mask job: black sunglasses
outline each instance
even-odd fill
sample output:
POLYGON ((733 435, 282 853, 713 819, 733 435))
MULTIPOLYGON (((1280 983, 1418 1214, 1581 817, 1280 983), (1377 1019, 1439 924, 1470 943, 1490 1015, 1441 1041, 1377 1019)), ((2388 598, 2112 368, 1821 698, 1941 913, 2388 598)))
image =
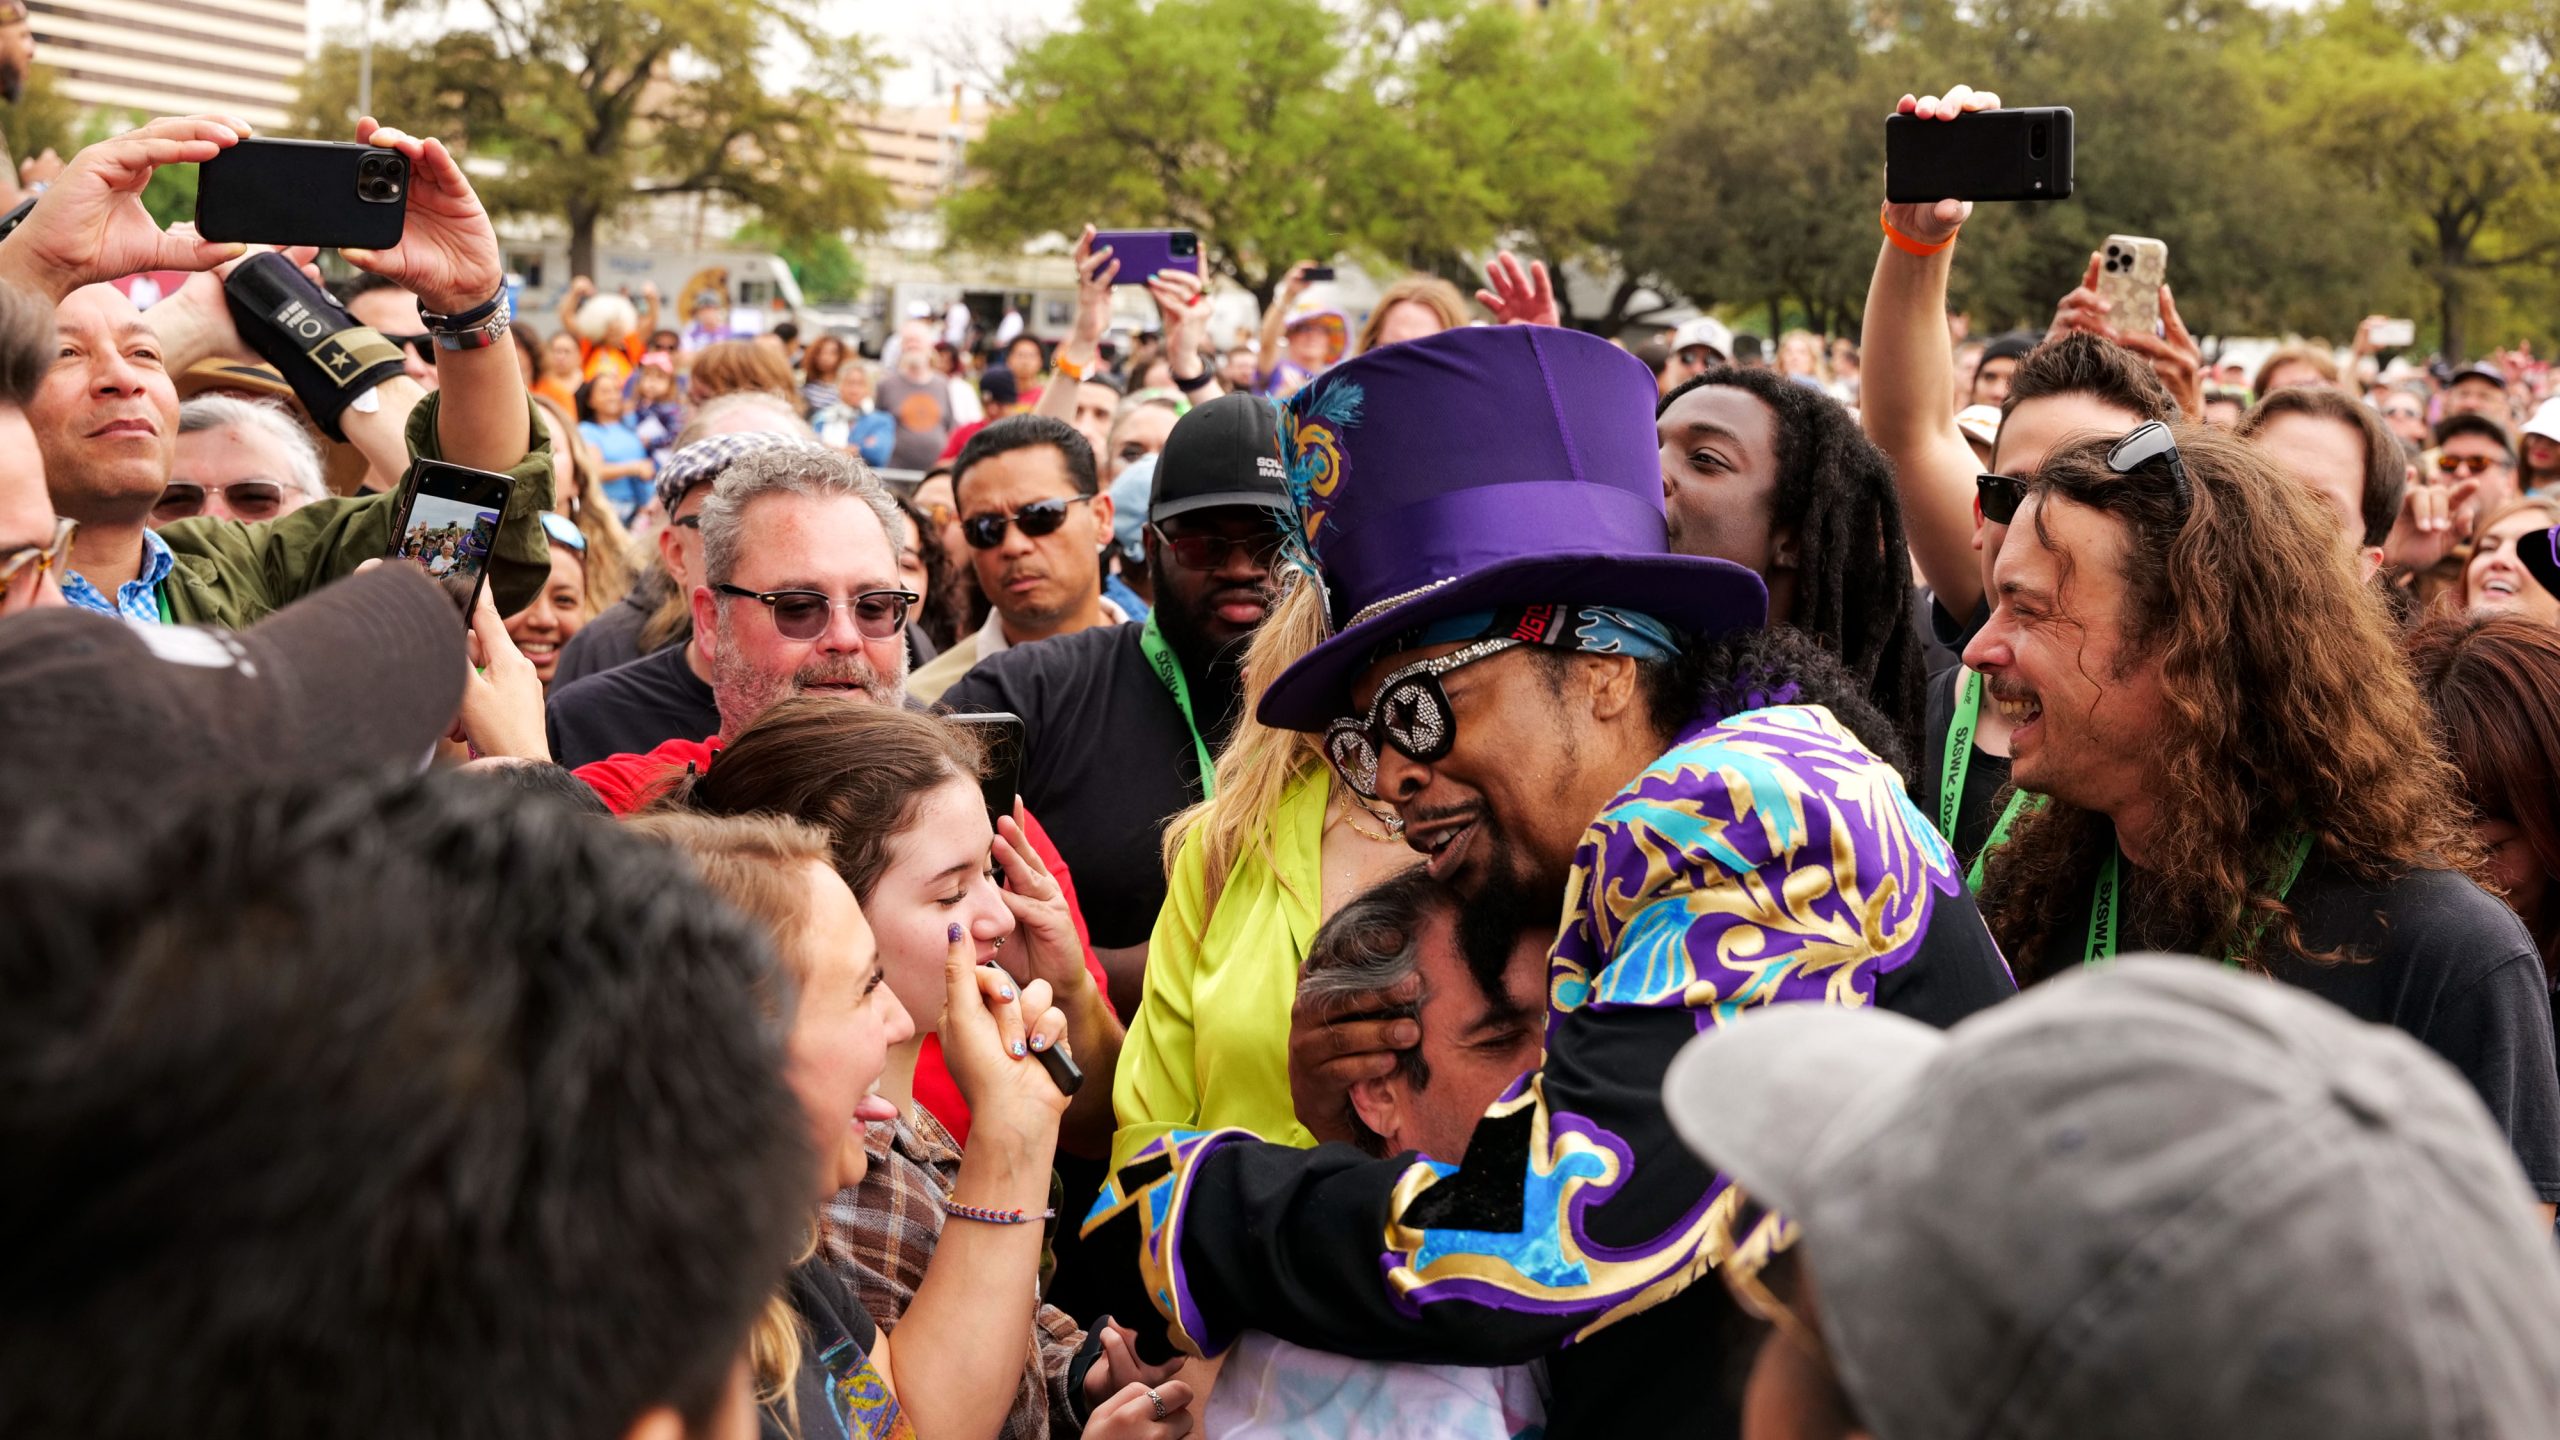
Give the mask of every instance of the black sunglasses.
MULTIPOLYGON (((839 602, 825 594, 811 590, 751 591, 734 585, 724 584, 714 587, 719 594, 756 600, 769 608, 777 633, 789 640, 812 641, 826 633, 839 602)), ((914 591, 878 590, 860 593, 843 604, 853 612, 859 633, 867 639, 884 640, 900 634, 911 608, 921 599, 914 591)))
POLYGON ((437 361, 436 347, 433 335, 428 333, 410 334, 385 334, 383 338, 398 346, 414 350, 421 360, 432 367, 437 361))
POLYGON ((1361 799, 1374 800, 1381 743, 1388 744, 1417 763, 1427 764, 1447 756, 1454 744, 1454 714, 1439 677, 1527 642, 1498 636, 1476 642, 1450 654, 1409 665, 1390 674, 1381 683, 1366 716, 1346 716, 1333 720, 1326 731, 1325 752, 1339 774, 1361 799))
MULTIPOLYGON (((2192 482, 2167 424, 2156 420, 2143 423, 2110 448, 2105 462, 2111 474, 2132 475, 2148 465, 2165 463, 2165 474, 2172 481, 2181 513, 2192 505, 2192 482)), ((2031 482, 2027 479, 1991 473, 1977 474, 1977 495, 1984 520, 2003 525, 2011 524, 2031 482)))
POLYGON ((1223 567, 1236 552, 1241 550, 1258 566, 1269 568, 1278 558, 1283 537, 1276 527, 1266 527, 1249 538, 1239 539, 1215 533, 1172 534, 1161 525, 1150 524, 1148 528, 1181 568, 1207 573, 1223 567))
POLYGON ((1064 522, 1069 507, 1091 500, 1091 495, 1036 501, 1009 515, 999 514, 969 517, 961 522, 963 537, 972 548, 983 550, 994 549, 1002 544, 1008 525, 1017 526, 1026 538, 1038 539, 1056 532, 1064 522))

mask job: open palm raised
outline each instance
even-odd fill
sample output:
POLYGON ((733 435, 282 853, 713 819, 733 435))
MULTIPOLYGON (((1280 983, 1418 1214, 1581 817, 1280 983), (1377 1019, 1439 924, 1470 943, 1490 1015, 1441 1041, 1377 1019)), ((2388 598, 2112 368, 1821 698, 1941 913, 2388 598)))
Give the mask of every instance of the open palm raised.
POLYGON ((428 312, 451 315, 463 313, 491 299, 503 285, 504 273, 498 239, 486 211, 456 161, 440 140, 414 137, 365 117, 357 123, 356 141, 395 149, 410 162, 407 214, 400 244, 386 251, 348 249, 341 252, 352 265, 393 280, 416 295, 428 312))

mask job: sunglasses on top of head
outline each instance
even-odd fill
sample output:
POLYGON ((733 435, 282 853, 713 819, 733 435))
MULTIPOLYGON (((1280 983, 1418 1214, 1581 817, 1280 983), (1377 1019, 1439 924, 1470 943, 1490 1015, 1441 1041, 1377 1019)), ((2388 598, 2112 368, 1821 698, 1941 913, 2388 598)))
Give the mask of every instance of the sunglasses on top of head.
MULTIPOLYGON (((2192 483, 2169 427, 2161 421, 2147 421, 2110 448, 2105 462, 2109 472, 2121 476, 2136 474, 2148 466, 2157 466, 2173 485, 2181 510, 2192 503, 2192 483)), ((2003 525, 2011 524, 2030 484, 2030 479, 1983 472, 1977 476, 1977 496, 1985 521, 2003 525)))
POLYGON ((994 549, 1002 544, 1008 526, 1018 527, 1026 538, 1038 539, 1056 532, 1063 524, 1070 506, 1092 500, 1091 496, 1081 495, 1033 502, 1012 513, 972 516, 961 521, 964 539, 973 548, 983 550, 994 549))

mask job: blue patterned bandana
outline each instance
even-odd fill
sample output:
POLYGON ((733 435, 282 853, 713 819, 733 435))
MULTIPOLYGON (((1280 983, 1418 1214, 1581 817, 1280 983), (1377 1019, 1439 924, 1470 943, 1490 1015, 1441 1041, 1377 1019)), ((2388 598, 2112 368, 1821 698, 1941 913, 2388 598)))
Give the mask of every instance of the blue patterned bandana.
POLYGON ((1390 655, 1440 644, 1503 637, 1555 649, 1594 654, 1625 654, 1641 661, 1667 662, 1675 658, 1681 645, 1677 634, 1662 622, 1638 612, 1618 608, 1546 604, 1471 611, 1435 620, 1390 638, 1377 648, 1375 655, 1390 655))

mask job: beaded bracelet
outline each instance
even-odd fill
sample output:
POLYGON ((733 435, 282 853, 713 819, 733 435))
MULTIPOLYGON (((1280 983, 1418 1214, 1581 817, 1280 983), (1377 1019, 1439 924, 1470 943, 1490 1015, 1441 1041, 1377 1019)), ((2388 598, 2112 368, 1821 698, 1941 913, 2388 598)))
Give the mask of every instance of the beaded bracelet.
POLYGON ((1014 1225, 1055 1219, 1057 1212, 1052 1208, 1033 1213, 1018 1209, 1004 1211, 966 1205, 945 1198, 942 1207, 947 1214, 953 1217, 1000 1225, 1014 1225))

